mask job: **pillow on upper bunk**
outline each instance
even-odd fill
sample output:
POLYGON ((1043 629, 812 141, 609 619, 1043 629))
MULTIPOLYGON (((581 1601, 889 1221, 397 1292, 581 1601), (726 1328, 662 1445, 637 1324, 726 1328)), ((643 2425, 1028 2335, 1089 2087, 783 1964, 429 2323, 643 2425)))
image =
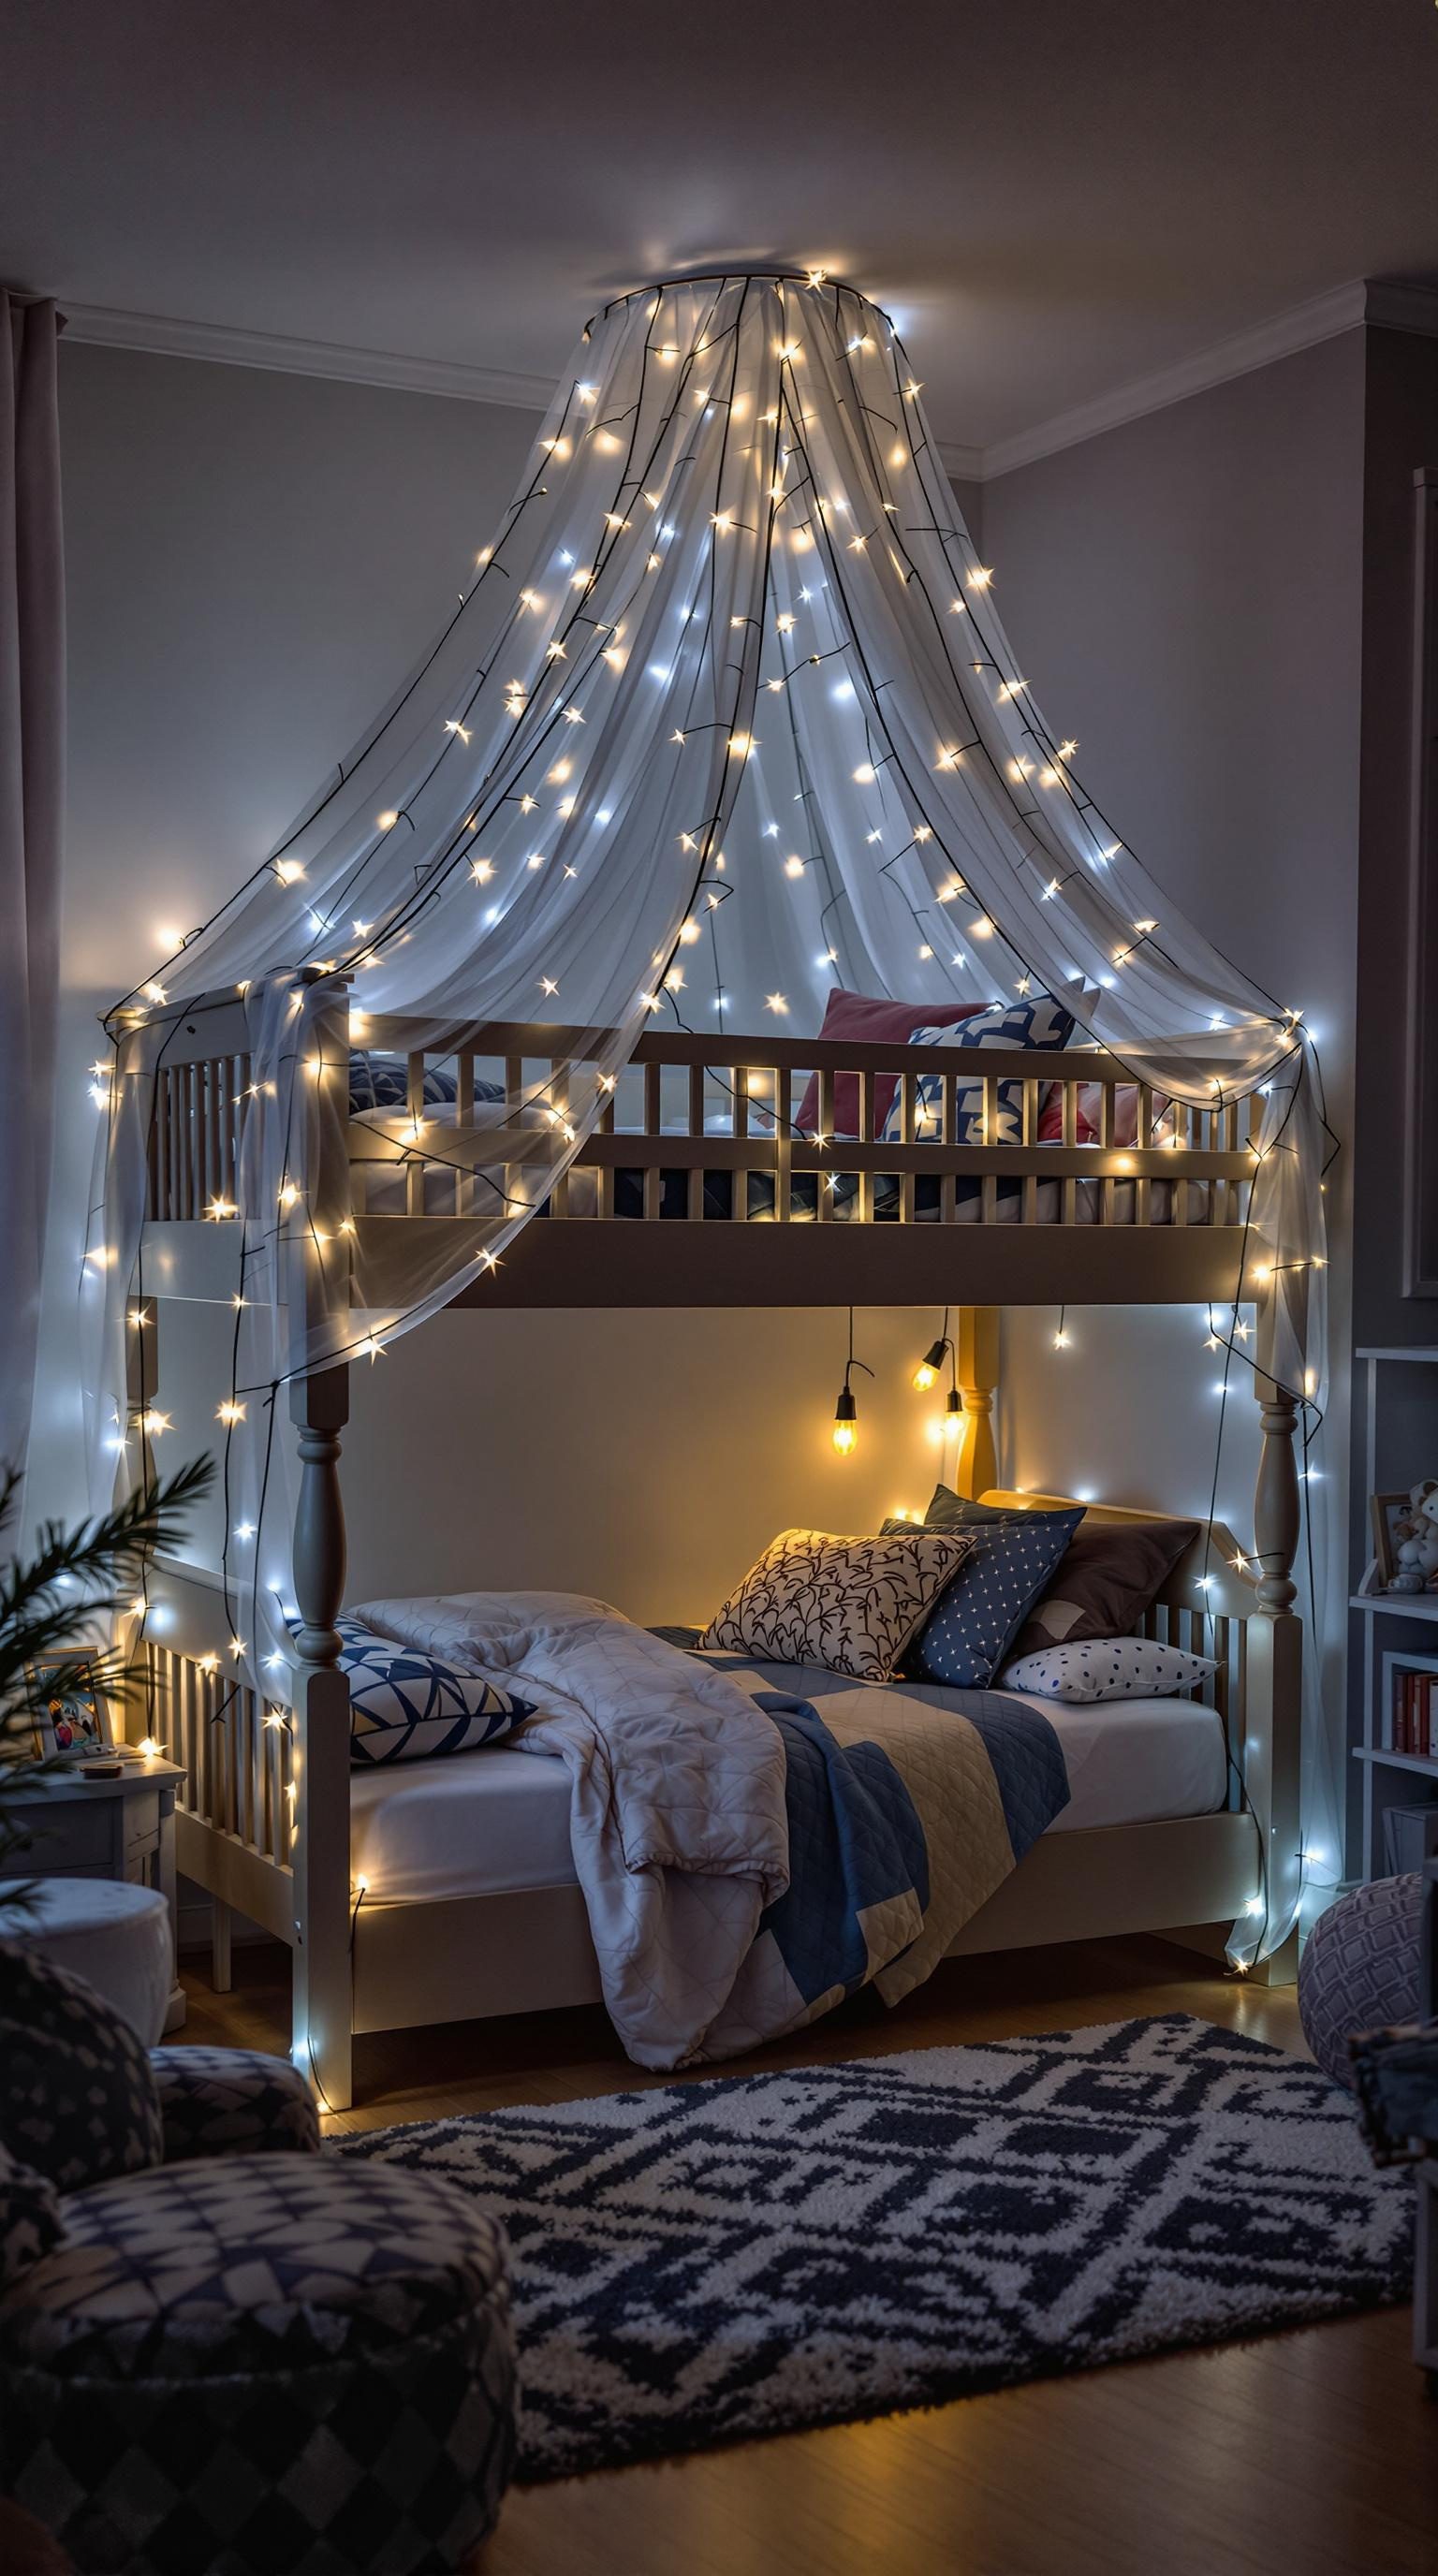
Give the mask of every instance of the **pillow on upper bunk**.
MULTIPOLYGON (((1179 1519, 1103 1522, 1087 1517, 1071 1541, 1049 1587, 1035 1605, 1012 1646, 1016 1655, 1036 1654, 1055 1644, 1125 1636, 1134 1629, 1150 1608, 1179 1559, 1199 1534, 1199 1524, 1179 1519)), ((953 1526, 932 1508, 928 1526, 953 1526)))
POLYGON ((700 1651, 743 1651, 767 1661, 811 1665, 863 1681, 883 1681, 893 1676, 909 1643, 964 1564, 974 1543, 967 1536, 931 1534, 906 1524, 902 1534, 852 1539, 797 1529, 782 1532, 761 1555, 703 1633, 700 1651))
MULTIPOLYGON (((904 1657, 904 1679, 957 1688, 982 1688, 989 1684, 1039 1595, 1050 1581, 1083 1514, 1081 1505, 1068 1510, 1017 1512, 965 1501, 942 1488, 946 1530, 970 1540, 971 1552, 957 1581, 947 1591, 904 1657)), ((885 1521, 884 1533, 913 1527, 912 1523, 885 1521)))
MULTIPOLYGON (((944 1031, 979 1014, 985 1006, 971 1003, 913 1003, 855 995, 837 987, 829 992, 819 1035, 824 1039, 907 1044, 924 1035, 926 1025, 944 1031)), ((834 1083, 834 1128, 836 1135, 856 1138, 859 1124, 859 1079, 857 1074, 839 1074, 834 1083)), ((879 1075, 874 1086, 874 1134, 881 1137, 898 1088, 894 1075, 879 1075)), ((798 1129, 816 1130, 819 1122, 819 1085, 815 1075, 805 1091, 796 1122, 798 1129)))
POLYGON ((532 1705, 485 1681, 463 1673, 433 1656, 394 1643, 356 1618, 341 1618, 337 1625, 344 1643, 339 1662, 349 1681, 351 1709, 351 1760, 356 1765, 424 1758, 476 1748, 503 1735, 533 1713, 532 1705))
MULTIPOLYGON (((1010 1005, 996 1003, 968 1017, 958 1028, 936 1020, 913 1029, 911 1042, 956 1050, 1062 1050, 1071 1043, 1076 1024, 1072 1012, 1057 998, 1042 991, 1010 1005)), ((981 1080, 956 1087, 953 1143, 958 1145, 1016 1143, 1022 1140, 1022 1092, 1017 1081, 999 1084, 999 1134, 984 1137, 984 1088, 981 1080)), ((916 1091, 919 1132, 937 1136, 941 1131, 943 1075, 920 1076, 916 1091)), ((902 1124, 902 1104, 897 1084, 880 1132, 884 1141, 898 1141, 902 1124)))
MULTIPOLYGON (((351 1048, 349 1114, 406 1109, 409 1104, 407 1059, 399 1054, 351 1048)), ((423 1099, 428 1105, 453 1104, 457 1087, 454 1071, 426 1061, 423 1080, 423 1099)))
POLYGON ((1169 1697, 1194 1689, 1217 1669, 1214 1661, 1145 1637, 1124 1636, 1063 1645, 1009 1662, 1000 1676, 1003 1687, 1075 1703, 1095 1703, 1135 1697, 1169 1697))

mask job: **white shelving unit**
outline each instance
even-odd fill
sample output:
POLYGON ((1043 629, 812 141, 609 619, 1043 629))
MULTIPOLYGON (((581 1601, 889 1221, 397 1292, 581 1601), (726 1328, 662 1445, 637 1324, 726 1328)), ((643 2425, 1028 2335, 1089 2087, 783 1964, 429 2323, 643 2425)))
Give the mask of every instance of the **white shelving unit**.
MULTIPOLYGON (((1384 1808, 1404 1802, 1400 1798, 1383 1794, 1384 1774, 1414 1775, 1438 1788, 1438 1755, 1398 1752, 1387 1739, 1392 1719, 1392 1683, 1396 1667, 1438 1670, 1438 1595, 1406 1595, 1358 1590, 1350 1594, 1349 1609, 1362 1621, 1363 1735, 1352 1756, 1362 1767, 1362 1841, 1358 1874, 1365 1879, 1386 1875, 1387 1863, 1382 1846, 1381 1823, 1384 1808)), ((1382 1368, 1438 1367, 1438 1345, 1395 1348, 1360 1348, 1354 1355, 1360 1366, 1354 1391, 1364 1405, 1365 1497, 1386 1488, 1380 1475, 1379 1373, 1382 1368)), ((1438 1850, 1438 1794, 1434 1797, 1433 1849, 1438 1850)), ((1435 1430, 1438 1434, 1438 1382, 1433 1385, 1435 1430)))

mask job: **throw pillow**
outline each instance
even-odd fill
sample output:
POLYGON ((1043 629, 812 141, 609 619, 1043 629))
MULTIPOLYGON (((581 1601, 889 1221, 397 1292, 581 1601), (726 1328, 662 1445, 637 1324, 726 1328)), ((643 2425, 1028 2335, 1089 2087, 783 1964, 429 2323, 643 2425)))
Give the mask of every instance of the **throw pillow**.
POLYGON ((930 1529, 942 1501, 945 1529, 970 1539, 973 1549, 959 1579, 938 1606, 904 1659, 905 1679, 958 1688, 983 1688, 991 1681, 1038 1596, 1047 1587, 1083 1514, 1081 1505, 1068 1510, 1020 1512, 970 1502, 939 1487, 925 1525, 930 1529))
POLYGON ((114 2007, 84 1980, 54 1965, 20 1940, 0 1940, 0 2146, 64 2192, 151 2168, 162 2160, 163 2138, 160 2104, 147 2049, 114 2007))
POLYGON ((473 1749, 504 1735, 533 1712, 532 1705, 433 1656, 388 1640, 356 1618, 343 1618, 337 1623, 344 1644, 339 1663, 350 1685, 352 1764, 364 1764, 423 1758, 473 1749))
POLYGON ((1128 1636, 1059 1646, 1009 1662, 1000 1676, 1003 1687, 1079 1704, 1137 1697, 1169 1697, 1195 1688, 1217 1669, 1213 1661, 1147 1638, 1128 1636))
MULTIPOLYGON (((974 1003, 910 1003, 857 995, 835 988, 828 994, 820 1038, 907 1045, 926 1024, 946 1031, 962 1021, 975 1017, 985 1006, 974 1003)), ((859 1080, 857 1074, 839 1074, 834 1081, 834 1131, 840 1137, 856 1138, 859 1124, 859 1080)), ((894 1075, 878 1074, 874 1088, 874 1132, 881 1137, 899 1086, 894 1075)), ((817 1077, 812 1077, 805 1092, 795 1125, 802 1131, 816 1131, 819 1121, 819 1091, 817 1077)))
POLYGON ((863 1681, 884 1681, 893 1675, 907 1646, 967 1559, 972 1540, 910 1529, 904 1535, 850 1539, 797 1529, 782 1532, 766 1549, 716 1615, 700 1641, 701 1650, 746 1652, 769 1661, 811 1665, 863 1681))
POLYGON ((1176 1563, 1198 1535, 1199 1524, 1179 1519, 1105 1523, 1088 1515, 1076 1532, 1048 1587, 1031 1611, 1012 1648, 1015 1656, 1036 1653, 1055 1643, 1121 1636, 1134 1630, 1153 1603, 1176 1563))
MULTIPOLYGON (((1055 996, 1039 992, 1011 1005, 996 1003, 974 1015, 957 1028, 934 1021, 914 1029, 911 1042, 954 1050, 1062 1050, 1069 1046, 1076 1028, 1073 1013, 1055 996)), ((1017 1082, 999 1084, 998 1134, 984 1135, 984 1089, 978 1080, 956 1087, 953 1143, 961 1146, 1020 1142, 1022 1138, 1022 1093, 1017 1082)), ((936 1136, 941 1132, 943 1076, 921 1076, 916 1090, 921 1132, 936 1136)), ((902 1106, 896 1092, 880 1132, 886 1141, 899 1138, 902 1106)))

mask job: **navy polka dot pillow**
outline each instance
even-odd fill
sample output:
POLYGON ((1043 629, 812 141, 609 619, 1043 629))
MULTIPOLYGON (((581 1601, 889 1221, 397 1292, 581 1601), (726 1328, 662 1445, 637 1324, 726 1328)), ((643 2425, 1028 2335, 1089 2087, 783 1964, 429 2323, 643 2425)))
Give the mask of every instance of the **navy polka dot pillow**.
POLYGON ((969 1525, 964 1533, 973 1543, 971 1554, 904 1658, 903 1678, 949 1687, 978 1688, 988 1686, 1034 1603, 1048 1585, 1083 1514, 1082 1507, 1054 1513, 1005 1513, 1002 1518, 969 1525))

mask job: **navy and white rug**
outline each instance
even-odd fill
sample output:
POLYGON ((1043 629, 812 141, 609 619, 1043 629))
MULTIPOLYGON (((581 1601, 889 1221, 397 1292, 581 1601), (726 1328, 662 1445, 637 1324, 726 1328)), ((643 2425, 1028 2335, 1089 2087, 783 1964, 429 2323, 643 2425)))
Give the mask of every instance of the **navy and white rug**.
POLYGON ((511 2233, 521 2362, 521 2476, 541 2478, 833 2420, 866 2417, 1034 2377, 1388 2303, 1408 2295, 1413 2193, 1408 2179, 1370 2166, 1349 2099, 1310 2064, 1201 2020, 1175 2014, 1042 2037, 693 2083, 375 2131, 336 2142, 337 2153, 380 2158, 469 2184, 511 2233))

